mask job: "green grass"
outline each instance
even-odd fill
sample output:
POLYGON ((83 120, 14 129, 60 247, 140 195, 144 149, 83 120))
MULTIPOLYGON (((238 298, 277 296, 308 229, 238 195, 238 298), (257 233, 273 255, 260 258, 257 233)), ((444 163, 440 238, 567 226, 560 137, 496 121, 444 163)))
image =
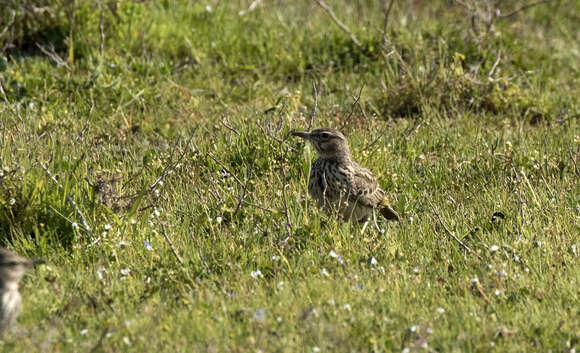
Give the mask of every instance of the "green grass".
POLYGON ((420 351, 457 352, 567 352, 580 349, 580 185, 579 72, 578 1, 562 1, 536 6, 507 19, 498 19, 489 33, 473 34, 466 8, 443 1, 397 2, 391 14, 384 49, 381 5, 370 1, 352 7, 345 2, 328 2, 363 44, 359 49, 313 2, 262 3, 254 12, 238 16, 250 3, 169 1, 161 2, 114 1, 103 13, 105 42, 100 52, 99 9, 91 2, 77 1, 73 12, 57 11, 56 54, 69 64, 60 66, 29 44, 46 38, 21 37, 0 61, 0 168, 0 244, 25 255, 46 258, 49 263, 31 272, 22 282, 24 304, 17 331, 4 336, 0 350, 26 352, 261 351, 265 352, 420 351), (311 85, 319 80, 314 126, 335 126, 347 133, 355 159, 375 172, 404 221, 394 224, 378 219, 379 229, 347 223, 318 210, 307 194, 307 176, 316 151, 287 135, 291 130, 306 129, 314 101, 311 85), (66 196, 73 198, 92 231, 87 232, 66 196), (439 220, 471 249, 468 253, 445 231, 439 220), (59 188, 47 175, 43 166, 58 178, 59 188))

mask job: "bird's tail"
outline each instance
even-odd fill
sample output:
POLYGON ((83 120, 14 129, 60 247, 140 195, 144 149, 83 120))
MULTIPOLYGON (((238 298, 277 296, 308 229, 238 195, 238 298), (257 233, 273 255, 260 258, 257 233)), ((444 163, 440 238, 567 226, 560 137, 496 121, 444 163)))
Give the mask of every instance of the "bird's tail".
POLYGON ((381 206, 380 213, 388 220, 394 220, 399 221, 400 219, 398 213, 384 201, 383 202, 381 206))

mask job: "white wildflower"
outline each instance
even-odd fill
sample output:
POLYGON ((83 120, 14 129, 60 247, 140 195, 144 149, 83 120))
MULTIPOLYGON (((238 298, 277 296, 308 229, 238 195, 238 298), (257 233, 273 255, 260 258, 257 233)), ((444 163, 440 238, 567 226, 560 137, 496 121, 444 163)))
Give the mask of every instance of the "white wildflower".
POLYGON ((101 267, 96 270, 97 276, 100 281, 103 281, 104 277, 103 273, 106 271, 104 267, 101 267))

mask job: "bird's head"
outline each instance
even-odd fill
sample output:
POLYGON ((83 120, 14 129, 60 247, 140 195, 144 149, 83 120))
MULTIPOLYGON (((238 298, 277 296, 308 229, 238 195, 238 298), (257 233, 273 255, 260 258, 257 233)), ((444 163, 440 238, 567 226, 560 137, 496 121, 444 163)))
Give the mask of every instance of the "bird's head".
POLYGON ((45 263, 45 261, 40 259, 29 259, 3 248, 0 248, 0 287, 3 287, 11 285, 17 285, 17 284, 27 270, 39 264, 45 263))
POLYGON ((311 142, 321 158, 328 159, 335 159, 339 160, 350 159, 350 152, 346 138, 343 133, 338 130, 331 128, 319 128, 321 129, 316 129, 310 132, 292 132, 292 135, 300 137, 311 142))

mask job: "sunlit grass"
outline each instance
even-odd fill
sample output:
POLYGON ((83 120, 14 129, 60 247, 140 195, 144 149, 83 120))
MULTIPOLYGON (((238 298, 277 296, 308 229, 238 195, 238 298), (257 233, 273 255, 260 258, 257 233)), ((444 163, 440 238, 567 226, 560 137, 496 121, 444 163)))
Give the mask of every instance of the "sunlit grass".
POLYGON ((313 3, 261 4, 255 11, 239 16, 249 4, 123 1, 103 14, 107 26, 101 55, 98 11, 82 1, 77 9, 74 61, 67 68, 38 53, 20 56, 16 47, 0 66, 0 78, 5 94, 0 94, 0 224, 2 245, 27 255, 48 258, 48 264, 30 273, 22 283, 24 302, 19 329, 3 338, 3 351, 214 351, 313 352, 358 351, 428 351, 457 352, 578 350, 580 338, 579 191, 578 67, 573 14, 576 4, 537 6, 509 20, 498 20, 489 36, 474 36, 463 8, 445 3, 396 4, 388 26, 389 45, 381 55, 383 21, 379 3, 356 6, 328 2, 363 43, 362 51, 313 3), (307 194, 307 175, 316 151, 287 133, 308 127, 314 99, 312 84, 317 86, 317 106, 312 125, 339 127, 346 133, 355 159, 375 173, 403 220, 393 224, 380 219, 361 234, 361 225, 346 223, 317 209, 307 194), (56 177, 61 188, 51 180, 42 166, 56 177), (90 230, 84 228, 76 208, 85 218, 90 230), (454 234, 470 252, 449 235, 454 234))

